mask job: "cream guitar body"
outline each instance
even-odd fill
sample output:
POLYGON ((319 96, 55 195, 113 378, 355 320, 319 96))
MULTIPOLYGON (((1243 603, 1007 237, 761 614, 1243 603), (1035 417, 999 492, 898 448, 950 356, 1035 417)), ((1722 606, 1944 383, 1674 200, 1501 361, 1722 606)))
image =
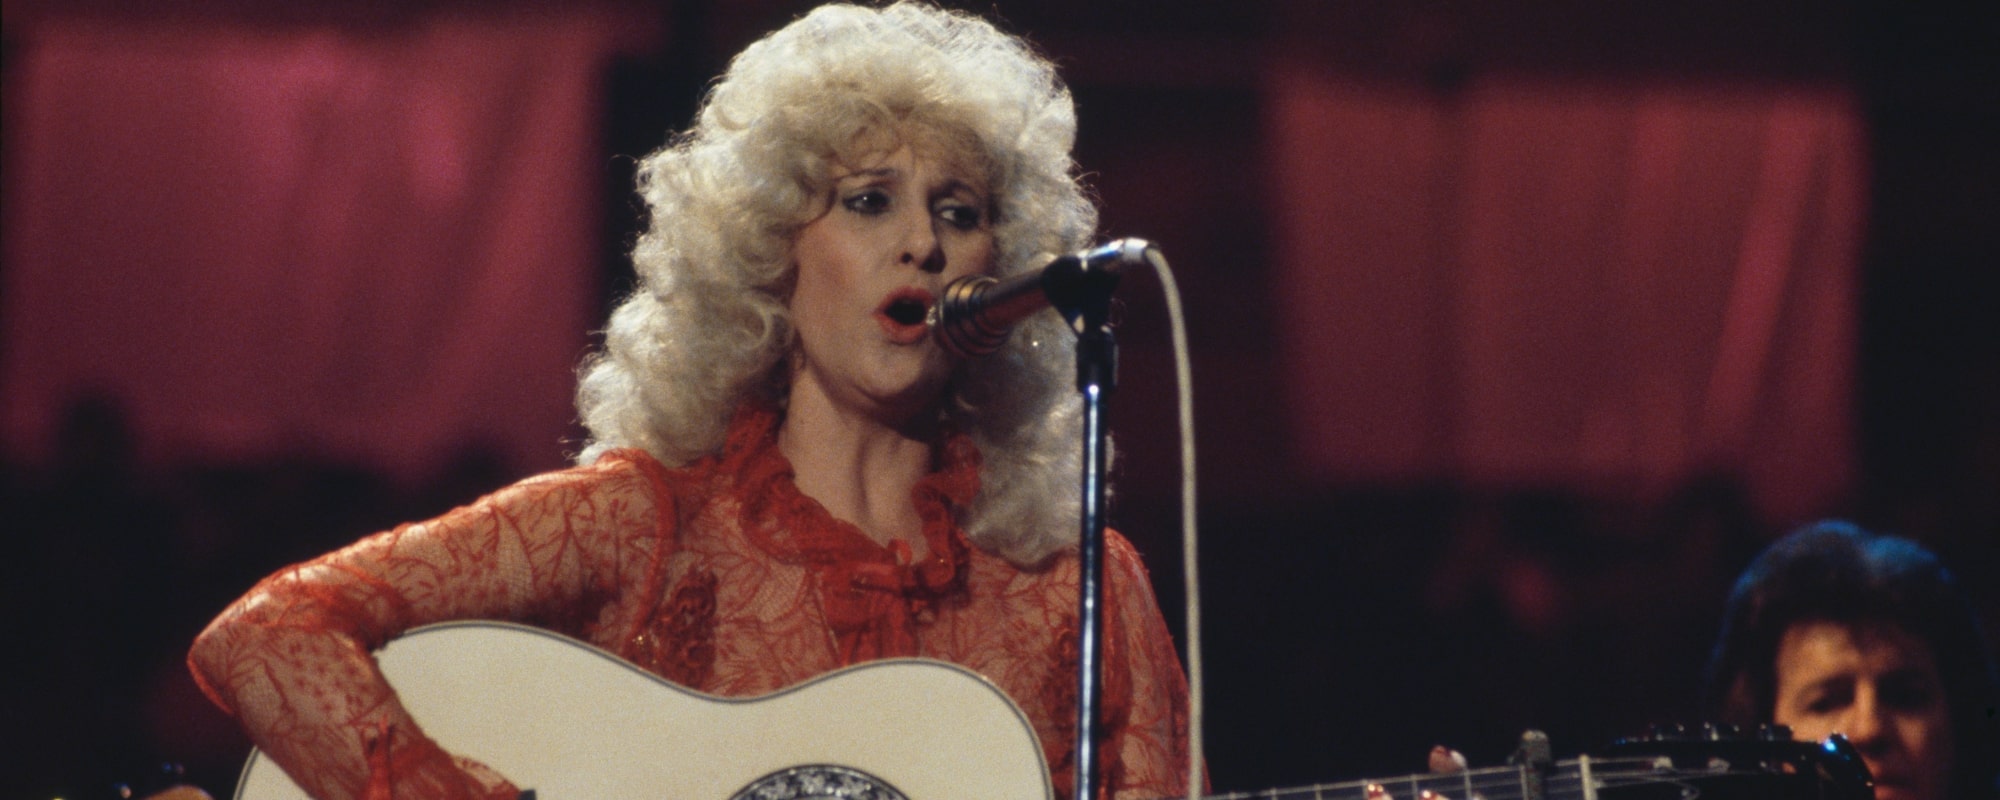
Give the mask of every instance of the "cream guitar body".
MULTIPOLYGON (((605 651, 541 629, 504 623, 466 622, 422 627, 394 641, 377 653, 381 668, 418 724, 447 750, 480 760, 542 800, 804 800, 808 798, 1049 800, 1054 795, 1037 739, 1028 721, 998 687, 962 667, 932 660, 888 660, 841 670, 774 694, 748 699, 723 698, 694 692, 654 676, 605 651)), ((257 752, 246 766, 236 793, 238 800, 304 800, 308 797, 271 759, 257 752)))
MULTIPOLYGON (((1038 740, 1024 714, 994 685, 963 667, 930 660, 886 660, 840 670, 771 695, 739 699, 703 695, 667 682, 602 650, 541 629, 503 623, 465 622, 423 627, 396 640, 377 653, 381 669, 421 727, 448 751, 482 761, 542 800, 1054 800, 1038 740)), ((1789 741, 1789 731, 1766 731, 1748 737, 1714 731, 1615 743, 1603 753, 1561 761, 1526 758, 1516 765, 1223 795, 1210 800, 1474 800, 1873 800, 1872 784, 1860 756, 1841 738, 1815 743, 1789 741)), ((272 760, 254 752, 238 784, 237 800, 302 800, 307 797, 272 760)))

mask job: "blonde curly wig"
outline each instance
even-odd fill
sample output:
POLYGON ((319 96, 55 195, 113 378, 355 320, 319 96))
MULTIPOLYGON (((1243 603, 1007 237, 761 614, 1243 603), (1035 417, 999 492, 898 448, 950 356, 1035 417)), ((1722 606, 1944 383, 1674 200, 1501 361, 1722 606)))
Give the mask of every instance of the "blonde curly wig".
MULTIPOLYGON (((603 347, 584 362, 577 406, 590 435, 577 460, 587 464, 610 448, 641 447, 668 465, 682 465, 718 449, 733 410, 748 399, 781 399, 788 379, 782 365, 796 344, 785 304, 794 281, 793 235, 826 206, 832 165, 863 142, 913 131, 980 151, 963 154, 986 169, 992 191, 997 272, 1002 276, 1026 270, 1035 254, 1080 249, 1096 228, 1096 210, 1080 185, 1070 153, 1075 133, 1074 103, 1049 62, 1023 42, 970 15, 907 3, 876 9, 837 4, 819 8, 743 50, 707 95, 692 128, 640 162, 638 185, 651 219, 632 253, 638 285, 610 316, 603 347)), ((944 415, 974 438, 983 455, 982 488, 962 523, 976 545, 1021 564, 1036 563, 1076 539, 1079 513, 1080 407, 1073 390, 1073 336, 1053 313, 1018 326, 1001 352, 960 365, 944 415)))

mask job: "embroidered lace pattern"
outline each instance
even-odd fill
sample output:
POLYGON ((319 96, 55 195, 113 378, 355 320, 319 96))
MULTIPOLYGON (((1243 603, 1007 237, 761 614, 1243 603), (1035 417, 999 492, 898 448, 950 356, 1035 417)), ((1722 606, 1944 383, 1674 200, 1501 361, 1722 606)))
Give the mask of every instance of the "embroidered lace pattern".
MULTIPOLYGON (((513 787, 486 767, 440 750, 409 717, 375 667, 370 652, 412 626, 454 619, 504 619, 540 625, 597 645, 670 680, 720 696, 765 694, 843 666, 884 657, 929 657, 965 665, 994 681, 1024 710, 1043 743, 1060 796, 1068 796, 1073 762, 1077 561, 1072 552, 1026 570, 970 545, 953 520, 978 489, 978 454, 967 436, 950 436, 939 446, 938 469, 912 492, 929 552, 916 559, 908 547, 882 547, 799 492, 775 443, 776 413, 751 407, 738 414, 722 452, 683 468, 667 468, 637 450, 612 453, 595 464, 532 478, 433 520, 401 526, 269 576, 223 613, 199 639, 189 659, 197 679, 216 702, 241 719, 259 747, 314 796, 328 798, 513 798, 513 787)), ((1186 685, 1140 560, 1122 536, 1107 535, 1102 774, 1119 798, 1180 794, 1186 763, 1186 685)))

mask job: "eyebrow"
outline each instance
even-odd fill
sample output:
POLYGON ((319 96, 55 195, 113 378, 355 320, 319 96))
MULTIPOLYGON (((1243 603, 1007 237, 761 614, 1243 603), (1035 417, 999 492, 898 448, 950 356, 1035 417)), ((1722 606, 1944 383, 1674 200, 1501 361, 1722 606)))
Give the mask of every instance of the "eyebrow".
POLYGON ((1931 673, 1920 665, 1908 664, 1893 669, 1887 670, 1879 674, 1876 679, 1878 683, 1888 683, 1893 681, 1908 682, 1916 682, 1928 685, 1937 685, 1937 681, 1932 680, 1931 673))
MULTIPOLYGON (((990 200, 990 193, 981 189, 970 181, 955 177, 947 180, 935 192, 931 192, 929 196, 933 198, 952 195, 962 191, 983 202, 990 200)), ((854 171, 834 178, 836 185, 858 180, 864 182, 871 182, 885 178, 894 179, 902 175, 897 168, 889 166, 854 171)))
POLYGON ((1829 676, 1804 684, 1798 688, 1805 692, 1822 691, 1830 688, 1846 686, 1850 687, 1858 683, 1854 675, 1846 674, 1838 674, 1829 676))
POLYGON ((962 179, 953 178, 948 180, 941 186, 936 194, 941 196, 954 194, 962 191, 983 201, 988 198, 989 193, 970 182, 962 179))
POLYGON ((844 182, 856 179, 872 180, 885 177, 897 177, 899 173, 896 167, 884 166, 880 167, 853 171, 836 177, 835 182, 844 182))

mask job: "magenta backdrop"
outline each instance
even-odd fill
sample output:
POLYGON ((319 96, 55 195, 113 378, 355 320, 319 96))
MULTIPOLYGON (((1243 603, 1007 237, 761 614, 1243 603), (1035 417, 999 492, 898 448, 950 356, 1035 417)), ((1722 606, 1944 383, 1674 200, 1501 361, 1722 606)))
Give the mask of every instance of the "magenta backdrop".
MULTIPOLYGON (((37 27, 12 76, 4 358, 5 442, 19 459, 42 460, 61 406, 82 390, 111 390, 127 402, 149 460, 243 459, 308 449, 410 476, 432 469, 459 443, 496 446, 519 471, 558 465, 571 426, 570 385, 596 311, 599 212, 594 155, 605 61, 635 39, 633 20, 604 12, 431 15, 419 23, 371 29, 46 21, 37 27)), ((1652 497, 1708 467, 1740 471, 1772 518, 1811 514, 1851 483, 1854 293, 1864 167, 1859 123, 1846 92, 1793 85, 1616 83, 1486 77, 1451 95, 1377 83, 1295 56, 1271 60, 1263 73, 1267 178, 1295 474, 1301 484, 1452 476, 1476 485, 1568 485, 1652 497)))
POLYGON ((1741 82, 1594 83, 1582 78, 1486 76, 1451 94, 1380 83, 1290 57, 1276 61, 1266 81, 1275 252, 1281 265, 1288 393, 1302 471, 1326 483, 1455 477, 1473 485, 1571 487, 1610 496, 1657 500, 1706 471, 1739 475, 1770 519, 1822 514, 1852 486, 1856 282, 1865 186, 1864 144, 1854 100, 1844 90, 1741 82))
POLYGON ((69 399, 84 391, 112 392, 126 404, 148 462, 255 459, 300 451, 359 463, 405 479, 427 473, 467 441, 496 449, 518 470, 559 466, 570 427, 572 375, 597 311, 600 165, 595 164, 604 63, 632 37, 632 25, 602 14, 432 15, 418 24, 370 29, 49 19, 36 28, 11 69, 3 362, 4 434, 9 453, 31 462, 46 459, 55 420, 69 399))

